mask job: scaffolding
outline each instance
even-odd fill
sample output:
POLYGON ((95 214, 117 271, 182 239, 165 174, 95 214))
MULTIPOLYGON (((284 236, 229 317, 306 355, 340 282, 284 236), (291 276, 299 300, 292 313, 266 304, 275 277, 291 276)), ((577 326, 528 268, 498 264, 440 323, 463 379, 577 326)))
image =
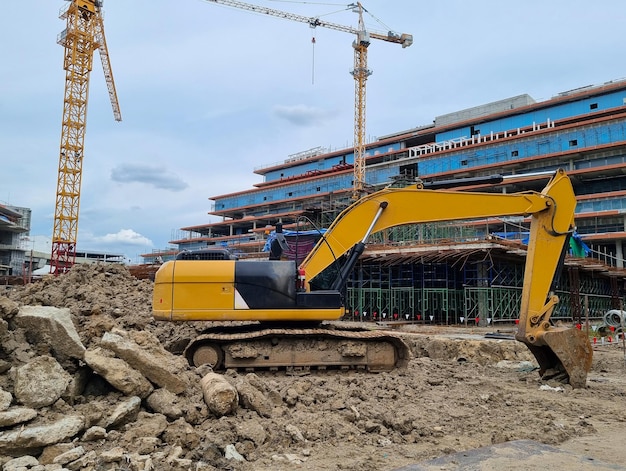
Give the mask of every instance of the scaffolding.
MULTIPOLYGON (((524 271, 523 256, 516 259, 494 250, 482 258, 464 259, 458 253, 443 262, 432 262, 416 259, 392 264, 369 260, 358 265, 349 281, 346 296, 350 318, 362 321, 403 321, 441 325, 455 325, 462 324, 489 325, 499 323, 514 323, 519 317, 524 271)), ((602 277, 593 272, 578 270, 577 277, 571 277, 567 270, 563 272, 557 281, 554 292, 561 299, 552 316, 554 320, 583 322, 587 314, 591 320, 601 319, 605 312, 624 302, 623 295, 602 277)))

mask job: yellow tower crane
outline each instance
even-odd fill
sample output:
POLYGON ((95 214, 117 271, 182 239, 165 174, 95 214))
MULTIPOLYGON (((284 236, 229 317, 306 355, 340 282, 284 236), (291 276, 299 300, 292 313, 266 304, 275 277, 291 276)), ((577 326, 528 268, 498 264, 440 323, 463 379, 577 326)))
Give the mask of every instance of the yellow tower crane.
POLYGON ((318 26, 348 33, 355 34, 356 38, 352 45, 354 49, 354 68, 351 72, 355 80, 354 140, 354 176, 353 199, 358 199, 363 195, 365 183, 365 169, 364 154, 365 150, 366 92, 366 81, 371 72, 367 67, 367 51, 371 38, 399 44, 404 48, 410 46, 413 41, 412 35, 404 33, 400 34, 390 31, 386 35, 367 31, 364 26, 363 15, 364 9, 360 2, 347 5, 359 15, 358 29, 325 21, 315 17, 308 17, 260 6, 250 4, 235 0, 205 0, 210 2, 295 21, 306 23, 313 28, 318 26))
POLYGON ((57 275, 65 272, 75 264, 81 182, 89 83, 89 78, 92 67, 94 50, 99 50, 101 60, 115 120, 122 121, 104 33, 101 0, 66 0, 70 3, 61 10, 60 18, 66 20, 66 28, 58 37, 57 42, 64 47, 64 68, 66 72, 64 102, 53 234, 50 272, 57 275))

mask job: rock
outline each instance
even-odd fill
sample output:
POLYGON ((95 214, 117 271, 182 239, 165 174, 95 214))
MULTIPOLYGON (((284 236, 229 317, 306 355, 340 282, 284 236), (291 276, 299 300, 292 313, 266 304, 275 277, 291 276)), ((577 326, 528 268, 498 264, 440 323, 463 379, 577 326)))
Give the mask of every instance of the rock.
POLYGON ((100 454, 100 458, 103 463, 111 463, 121 461, 126 453, 124 449, 120 447, 115 447, 108 450, 102 451, 100 454))
POLYGON ((136 438, 147 437, 158 437, 167 429, 168 425, 167 418, 161 414, 152 414, 140 411, 137 416, 136 420, 132 427, 124 433, 124 439, 129 441, 136 438))
POLYGON ((31 408, 17 407, 13 408, 2 412, 0 412, 0 428, 7 428, 22 423, 27 422, 33 419, 37 416, 37 411, 31 408))
POLYGON ((52 465, 56 457, 76 447, 73 443, 58 443, 45 447, 45 448, 39 457, 39 462, 43 465, 52 465))
POLYGON ((502 360, 496 363, 496 368, 511 369, 521 371, 532 371, 538 368, 533 362, 524 360, 525 361, 502 360))
POLYGON ((84 427, 84 417, 75 415, 73 416, 67 416, 50 424, 20 428, 17 430, 11 430, 0 433, 0 452, 5 452, 14 449, 23 449, 38 448, 61 442, 78 434, 84 427))
POLYGON ((8 341, 9 337, 9 331, 8 324, 5 320, 0 318, 0 345, 3 345, 8 341))
POLYGON ((286 394, 284 398, 285 403, 289 406, 291 407, 295 406, 298 401, 299 394, 298 393, 294 388, 289 388, 286 392, 286 394))
POLYGON ((123 360, 107 356, 106 352, 99 347, 94 349, 90 349, 85 352, 84 361, 97 373, 106 379, 107 382, 127 396, 139 396, 141 399, 147 397, 153 390, 153 386, 141 373, 134 369, 123 360))
POLYGON ((392 445, 393 442, 389 439, 388 438, 380 437, 377 441, 378 446, 382 447, 386 447, 392 445))
POLYGON ((234 445, 230 444, 225 447, 224 453, 226 459, 231 460, 241 461, 245 461, 245 459, 242 455, 238 453, 234 445))
POLYGON ((102 427, 97 426, 93 426, 86 430, 82 438, 82 440, 87 442, 94 441, 106 438, 107 434, 106 429, 102 427))
POLYGON ((307 459, 303 459, 296 455, 291 453, 285 453, 284 455, 287 460, 290 464, 296 465, 300 465, 307 459))
POLYGON ((92 370, 88 366, 83 366, 78 369, 73 375, 63 397, 67 399, 71 403, 78 397, 82 395, 85 390, 88 383, 93 374, 92 370))
POLYGON ((235 447, 238 453, 240 453, 243 457, 247 459, 247 457, 252 455, 254 453, 256 446, 251 440, 247 439, 243 439, 235 443, 235 447))
POLYGON ((168 455, 167 456, 167 461, 170 462, 174 460, 179 458, 182 455, 183 451, 182 447, 177 445, 172 447, 168 455))
POLYGON ((171 471, 185 471, 191 469, 192 469, 193 461, 189 459, 182 459, 178 458, 170 461, 168 461, 168 463, 171 467, 171 471))
POLYGON ((162 348, 157 348, 158 340, 155 339, 151 346, 150 351, 118 333, 107 332, 103 335, 101 343, 102 346, 115 352, 118 357, 124 360, 132 367, 139 371, 152 382, 157 385, 163 387, 176 394, 182 393, 188 388, 188 384, 181 379, 180 372, 181 371, 179 359, 174 356, 162 348))
POLYGON ((185 445, 187 448, 194 449, 200 444, 201 436, 197 433, 193 427, 182 418, 180 418, 169 425, 163 434, 162 437, 164 441, 171 445, 185 445))
POLYGON ((236 383, 236 387, 239 397, 240 404, 245 408, 256 412, 263 417, 271 417, 272 406, 270 401, 266 398, 264 394, 252 385, 246 378, 236 383))
MULTIPOLYGON (((166 469, 164 468, 157 468, 154 464, 152 457, 149 455, 143 455, 136 452, 125 454, 124 459, 124 463, 126 468, 133 470, 150 471, 154 471, 158 469, 166 469)), ((196 467, 189 466, 183 471, 192 470, 196 471, 196 467)), ((176 468, 172 467, 172 471, 175 471, 176 468)), ((124 470, 124 467, 120 468, 124 470)))
POLYGON ((107 429, 121 425, 130 421, 134 421, 140 409, 141 403, 141 398, 135 396, 119 404, 113 411, 110 416, 106 417, 99 425, 107 429))
POLYGON ((82 456, 78 459, 69 463, 65 466, 68 470, 73 471, 80 471, 89 469, 93 469, 97 463, 98 457, 97 453, 94 451, 90 451, 82 456))
POLYGON ((201 384, 204 400, 211 412, 218 416, 221 416, 233 413, 237 408, 239 398, 237 389, 233 386, 221 375, 214 373, 209 373, 201 379, 201 384))
POLYGON ((275 454, 271 456, 272 461, 281 462, 288 462, 290 469, 300 467, 307 458, 301 458, 294 454, 290 453, 285 453, 283 454, 275 454))
POLYGON ((12 394, 11 393, 0 388, 0 412, 2 411, 6 411, 10 406, 12 402, 13 398, 12 394))
POLYGON ((142 455, 149 454, 153 452, 158 448, 161 443, 160 439, 156 437, 140 437, 132 440, 132 449, 137 453, 142 455))
POLYGON ((53 357, 46 356, 42 356, 34 359, 22 367, 17 368, 16 372, 14 392, 17 400, 26 406, 34 408, 41 408, 52 404, 58 400, 65 391, 71 380, 70 376, 53 357))
POLYGON ((58 308, 50 306, 22 306, 19 311, 15 319, 16 325, 25 329, 28 333, 30 338, 34 338, 36 342, 40 342, 49 346, 51 350, 57 354, 71 358, 82 359, 86 348, 83 345, 72 321, 69 308, 58 308))
POLYGON ((84 448, 81 446, 79 446, 59 455, 53 459, 53 463, 58 464, 65 465, 69 463, 77 460, 82 457, 86 453, 84 448))
POLYGON ((183 410, 176 404, 178 400, 177 396, 175 394, 164 388, 159 388, 147 397, 146 402, 148 406, 155 412, 160 413, 166 416, 170 419, 175 420, 183 416, 183 410))
POLYGON ((0 296, 0 319, 9 319, 15 316, 19 311, 19 304, 16 302, 4 296, 0 296))
POLYGON ((364 429, 369 433, 376 433, 380 432, 381 428, 380 424, 372 420, 367 420, 363 425, 364 429))
POLYGON ((39 465, 39 461, 35 457, 26 455, 28 456, 24 456, 10 460, 2 466, 2 471, 18 471, 25 470, 29 467, 33 467, 39 465))
POLYGON ((251 440, 257 447, 261 445, 265 442, 267 435, 265 430, 259 422, 255 420, 248 420, 242 422, 237 425, 236 430, 240 438, 247 440, 251 440))
POLYGON ((301 431, 297 427, 292 424, 287 424, 285 428, 286 432, 290 435, 293 441, 300 442, 305 442, 306 440, 303 435, 301 431))

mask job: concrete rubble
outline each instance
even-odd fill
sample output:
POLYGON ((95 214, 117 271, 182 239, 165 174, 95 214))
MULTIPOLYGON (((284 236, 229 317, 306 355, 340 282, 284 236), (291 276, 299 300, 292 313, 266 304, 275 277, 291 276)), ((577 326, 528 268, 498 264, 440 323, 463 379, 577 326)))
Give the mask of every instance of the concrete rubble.
MULTIPOLYGON (((166 350, 155 336, 146 331, 121 328, 112 318, 97 319, 93 309, 79 308, 78 312, 87 315, 89 336, 75 328, 86 318, 73 318, 70 308, 41 305, 24 305, 0 295, 0 356, 3 367, 0 385, 0 464, 2 471, 42 470, 123 469, 190 469, 191 461, 184 457, 191 445, 199 445, 200 437, 195 427, 201 422, 236 413, 239 407, 263 410, 267 416, 267 407, 246 382, 241 385, 246 401, 240 404, 237 388, 219 374, 211 373, 198 374, 181 357, 166 350), (163 440, 157 437, 164 437, 176 446, 163 450, 163 440)), ((213 464, 198 462, 193 469, 217 469, 220 461, 245 459, 229 443, 215 450, 213 464)), ((264 429, 258 425, 241 433, 260 445, 263 441, 264 429)), ((111 278, 112 274, 102 269, 104 277, 111 278)), ((82 289, 79 298, 87 294, 82 289)))
POLYGON ((185 343, 207 327, 201 323, 172 324, 155 322, 150 315, 151 280, 135 280, 124 267, 112 265, 76 266, 68 274, 0 293, 0 471, 190 471, 227 469, 237 471, 299 469, 391 470, 393 463, 400 464, 485 444, 532 436, 554 443, 593 432, 591 413, 574 413, 573 400, 582 403, 605 397, 608 401, 592 410, 607 420, 626 420, 626 413, 608 400, 621 397, 622 391, 602 382, 602 394, 566 388, 558 397, 563 404, 554 404, 553 393, 538 391, 536 373, 526 368, 521 373, 513 367, 533 359, 522 344, 495 342, 483 344, 422 337, 410 340, 415 358, 407 370, 375 375, 359 372, 327 372, 318 375, 227 371, 220 375, 207 367, 191 368, 180 354, 185 343), (523 406, 516 408, 517 394, 528 394, 523 406), (550 394, 550 412, 538 396, 550 394), (495 371, 505 382, 491 379, 495 371), (499 360, 507 367, 495 367, 499 360))
MULTIPOLYGON (((0 304, 5 337, 24 337, 32 339, 30 359, 22 365, 11 367, 5 382, 8 390, 0 388, 0 457, 5 456, 2 471, 29 469, 92 469, 101 464, 131 463, 139 470, 155 469, 158 460, 184 470, 190 463, 181 457, 183 449, 179 446, 167 454, 155 453, 160 443, 159 436, 170 436, 175 443, 199 443, 199 437, 185 417, 193 421, 233 414, 239 406, 237 389, 219 374, 209 373, 202 377, 196 376, 182 359, 166 351, 155 337, 142 331, 131 335, 118 328, 104 333, 95 346, 85 347, 71 320, 69 309, 46 306, 21 306, 15 313, 15 306, 3 297, 0 304), (113 447, 100 453, 87 452, 88 444, 120 436, 132 447, 113 447), (94 404, 84 396, 87 392, 105 394, 106 404, 99 402, 94 404), (188 403, 194 392, 207 403, 199 411, 197 402, 188 403), (61 445, 73 443, 78 440, 86 444, 67 449, 61 445), (84 364, 90 369, 90 379, 85 379, 84 364)), ((261 398, 256 397, 248 383, 242 383, 243 397, 249 398, 241 406, 249 405, 251 409, 263 409, 261 398)), ((254 432, 243 430, 242 434, 262 444, 263 428, 257 425, 254 432)), ((6 351, 6 345, 17 350, 16 344, 9 341, 1 347, 9 358, 12 351, 6 351)), ((224 452, 225 459, 237 452, 224 452)))

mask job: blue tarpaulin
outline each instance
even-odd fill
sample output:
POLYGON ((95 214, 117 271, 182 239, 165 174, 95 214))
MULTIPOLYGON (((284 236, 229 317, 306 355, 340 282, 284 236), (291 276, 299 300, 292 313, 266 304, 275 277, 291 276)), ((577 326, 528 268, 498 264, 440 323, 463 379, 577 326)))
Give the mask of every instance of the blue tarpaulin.
POLYGON ((581 237, 576 231, 570 238, 570 250, 569 252, 571 256, 584 258, 588 256, 591 250, 584 242, 581 237))

